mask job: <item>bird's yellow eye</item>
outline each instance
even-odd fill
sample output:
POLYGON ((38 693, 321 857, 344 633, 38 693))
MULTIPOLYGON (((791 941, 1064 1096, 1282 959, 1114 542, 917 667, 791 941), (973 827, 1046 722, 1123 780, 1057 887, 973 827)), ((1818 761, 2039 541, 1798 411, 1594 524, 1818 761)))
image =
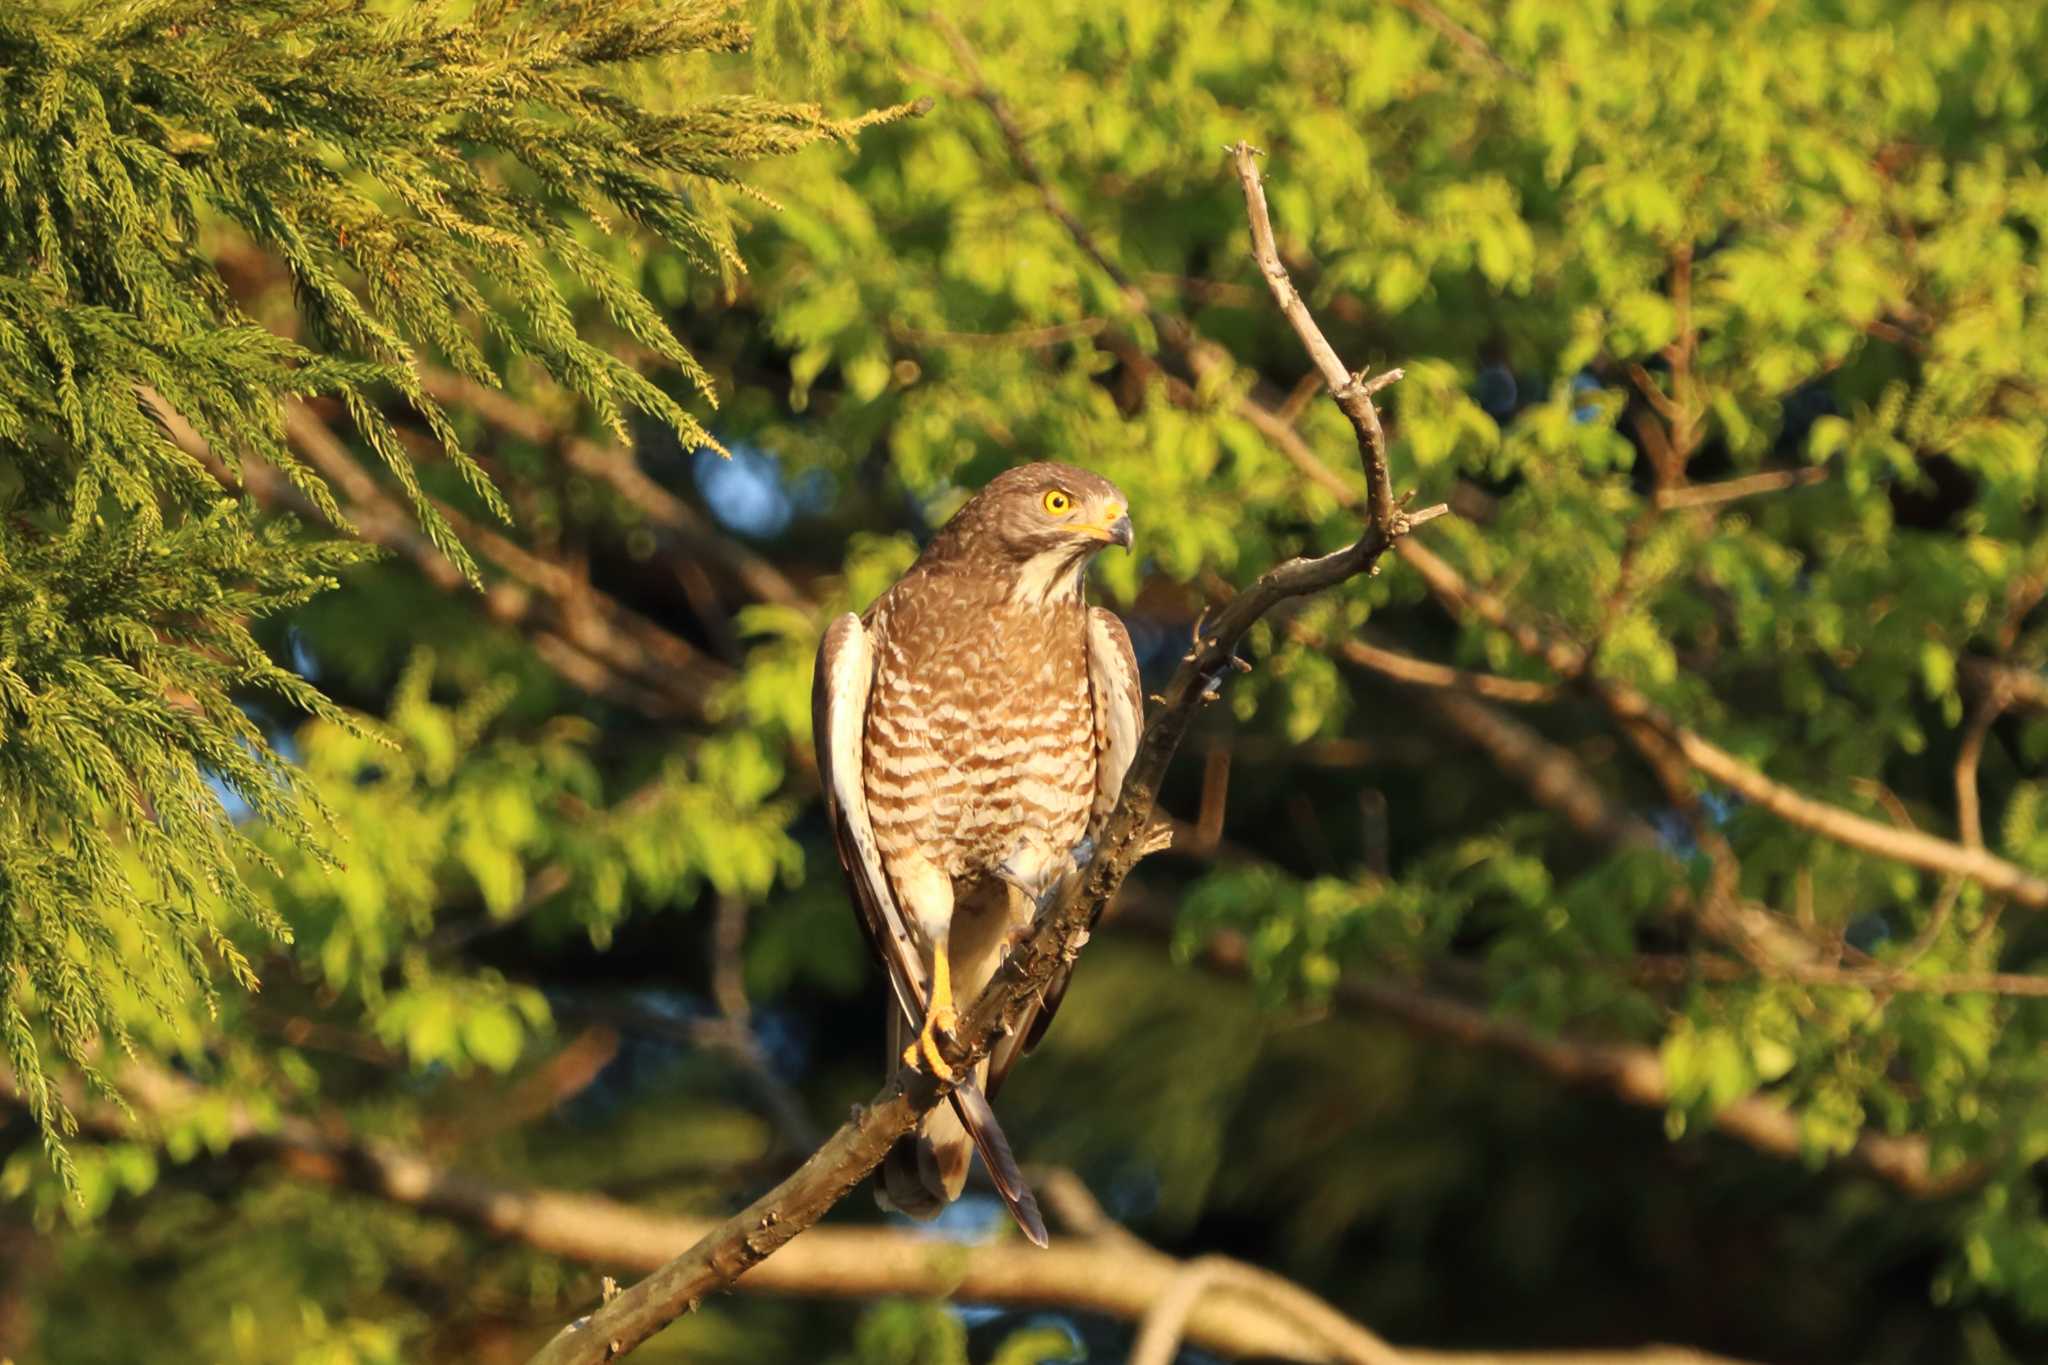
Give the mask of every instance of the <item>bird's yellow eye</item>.
POLYGON ((1073 507, 1073 500, 1067 492, 1055 489, 1047 492, 1043 499, 1043 504, 1048 513, 1055 515, 1063 515, 1073 507))

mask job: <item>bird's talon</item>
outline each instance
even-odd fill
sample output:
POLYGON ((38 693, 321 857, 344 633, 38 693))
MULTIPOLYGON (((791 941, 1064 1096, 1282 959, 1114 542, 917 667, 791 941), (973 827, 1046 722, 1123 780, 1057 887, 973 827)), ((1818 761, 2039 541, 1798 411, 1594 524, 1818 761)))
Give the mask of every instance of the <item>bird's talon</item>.
POLYGON ((939 1034, 951 1036, 957 1027, 957 1017, 951 1007, 930 1011, 916 1041, 906 1049, 903 1058, 904 1064, 915 1068, 921 1065, 936 1078, 943 1081, 952 1081, 956 1075, 939 1052, 939 1034))

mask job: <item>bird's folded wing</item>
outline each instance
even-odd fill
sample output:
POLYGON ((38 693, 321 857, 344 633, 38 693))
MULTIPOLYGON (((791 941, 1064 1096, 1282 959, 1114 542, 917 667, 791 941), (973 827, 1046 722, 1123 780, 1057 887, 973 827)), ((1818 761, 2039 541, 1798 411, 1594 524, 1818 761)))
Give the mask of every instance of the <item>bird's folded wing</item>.
POLYGON ((873 640, 858 617, 848 612, 834 620, 825 631, 816 662, 813 690, 814 737, 826 807, 841 862, 849 878, 860 920, 875 954, 887 970, 893 992, 907 1019, 923 1020, 928 993, 925 969, 912 941, 877 849, 862 779, 865 723, 874 670, 873 640))
POLYGON ((1096 779, 1090 831, 1096 834, 1121 797, 1123 779, 1136 754, 1143 727, 1143 693, 1138 666, 1127 628, 1118 616, 1103 608, 1090 608, 1088 631, 1088 667, 1097 754, 1096 779))

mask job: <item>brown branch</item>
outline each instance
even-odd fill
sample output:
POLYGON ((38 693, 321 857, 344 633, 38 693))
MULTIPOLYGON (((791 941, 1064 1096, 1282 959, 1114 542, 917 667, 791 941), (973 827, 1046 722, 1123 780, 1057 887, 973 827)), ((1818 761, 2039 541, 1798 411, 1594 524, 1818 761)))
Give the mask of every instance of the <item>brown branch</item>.
MULTIPOLYGON (((450 595, 469 596, 474 589, 461 567, 435 547, 419 529, 414 519, 341 449, 330 432, 301 423, 298 434, 318 442, 322 431, 327 440, 315 447, 324 458, 340 453, 330 468, 345 477, 343 488, 372 493, 372 500, 347 508, 347 520, 337 521, 270 464, 251 458, 232 470, 163 396, 143 387, 138 393, 170 437, 205 466, 228 492, 249 497, 268 509, 283 511, 412 560, 430 586, 450 595)), ((700 714, 701 697, 678 698, 664 687, 652 686, 562 635, 547 601, 515 583, 489 584, 477 599, 489 619, 527 634, 541 660, 574 687, 658 719, 700 714)), ((287 425, 300 407, 287 408, 287 425)))
POLYGON ((1705 484, 1657 489, 1653 496, 1654 504, 1660 511, 1708 507, 1755 496, 1815 485, 1828 479, 1828 470, 1817 466, 1785 471, 1771 471, 1705 484))
POLYGON ((1429 0, 1395 0, 1403 7, 1492 70, 1495 74, 1525 83, 1530 80, 1528 74, 1508 62, 1492 47, 1470 30, 1457 23, 1429 0))
MULTIPOLYGON (((1257 150, 1240 140, 1229 151, 1249 208, 1255 260, 1282 314, 1294 329, 1338 406, 1351 422, 1365 456, 1368 493, 1374 525, 1390 525, 1395 511, 1387 466, 1385 436, 1363 372, 1350 372, 1313 319, 1280 260, 1256 163, 1257 150)), ((1378 384, 1401 377, 1397 368, 1378 377, 1378 384)))
POLYGON ((2048 909, 2048 880, 1992 853, 1913 830, 1886 825, 1806 795, 1772 778, 1664 714, 1647 696, 1626 684, 1589 675, 1584 651, 1516 617, 1499 596, 1468 584, 1460 573, 1417 541, 1403 540, 1395 549, 1454 613, 1469 613, 1508 633, 1523 651, 1544 661, 1552 669, 1589 687, 1619 722, 1644 724, 1668 741, 1692 768, 1794 825, 1856 850, 1932 872, 1965 877, 2030 909, 2048 909))
MULTIPOLYGON (((999 1037, 1013 1034, 1057 970, 1073 961, 1132 866, 1156 845, 1153 804, 1168 765, 1196 715, 1238 661, 1236 651, 1244 636, 1273 606, 1371 572, 1382 554, 1413 527, 1446 511, 1441 506, 1411 515, 1397 510, 1381 487, 1371 522, 1352 546, 1315 559, 1294 559, 1275 567, 1225 605, 1171 680, 1141 738, 1116 805, 1087 864, 1066 881, 1053 905, 1011 955, 939 1051, 951 1075, 968 1074, 999 1037)), ((729 1285, 807 1229, 863 1179, 893 1144, 944 1098, 946 1084, 907 1066, 787 1180, 648 1277, 560 1332, 533 1357, 533 1365, 597 1365, 629 1352, 710 1293, 729 1285)), ((1353 383, 1337 399, 1355 416, 1367 470, 1384 469, 1384 453, 1370 443, 1378 424, 1365 385, 1353 383)), ((1270 241, 1271 230, 1255 176, 1244 181, 1254 232, 1270 241)), ((1243 161, 1250 155, 1241 145, 1233 154, 1243 161)))
POLYGON ((739 583, 754 600, 815 610, 815 604, 773 562, 713 528, 700 512, 641 470, 630 450, 594 442, 564 431, 533 408, 499 391, 454 373, 423 365, 419 375, 424 391, 446 406, 467 408, 488 423, 527 442, 553 451, 571 468, 609 485, 660 533, 663 550, 715 564, 739 583))
POLYGON ((951 49, 969 83, 969 93, 988 110, 1004 140, 1009 155, 1025 179, 1037 189, 1046 212, 1056 219, 1102 272, 1110 278, 1131 308, 1148 318, 1156 314, 1142 289, 1108 254, 1073 212, 1040 166, 1005 98, 986 81, 974 50, 956 24, 945 14, 932 12, 928 20, 951 49))
MULTIPOLYGON (((1334 1001, 1348 1011, 1385 1017, 1423 1034, 1514 1057, 1560 1081, 1606 1092, 1631 1106, 1668 1111, 1674 1098, 1657 1049, 1648 1046, 1586 1040, 1537 1032, 1510 1018, 1426 988, 1392 979, 1345 975, 1334 990, 1334 1001)), ((1979 1176, 1975 1167, 1935 1172, 1926 1138, 1865 1131, 1836 1160, 1846 1167, 1877 1178, 1917 1197, 1938 1197, 1965 1187, 1979 1176)), ((1709 1120, 1717 1131, 1770 1156, 1803 1162, 1811 1157, 1799 1115, 1764 1095, 1751 1095, 1721 1108, 1709 1120)), ((1204 966, 1227 976, 1244 977, 1250 972, 1249 946, 1241 935, 1226 930, 1212 935, 1196 959, 1204 966)), ((1172 916, 1148 910, 1122 914, 1117 921, 1157 935, 1171 935, 1172 916)))
MULTIPOLYGON (((1553 684, 1473 672, 1424 660, 1357 637, 1340 641, 1334 648, 1339 658, 1406 684, 1437 689, 1451 689, 1485 699, 1520 704, 1545 704, 1559 699, 1559 689, 1553 684)), ((1321 648, 1324 641, 1302 628, 1291 632, 1305 643, 1321 648)))
MULTIPOLYGON (((1787 963, 1772 966, 1772 975, 1803 984, 1864 989, 1889 994, 1961 995, 1978 994, 2027 998, 2048 998, 2048 976, 2011 972, 1965 972, 1915 973, 1908 970, 1917 955, 1910 951, 1894 961, 1866 966, 1847 966, 1819 963, 1787 963)), ((1637 975, 1650 981, 1677 982, 1697 977, 1728 981, 1749 979, 1753 974, 1747 967, 1724 959, 1646 954, 1633 963, 1637 975)))
POLYGON ((1972 656, 1960 660, 1960 670, 1965 680, 1979 692, 2002 692, 2011 706, 2027 709, 2048 709, 2048 673, 1972 656))
POLYGON ((968 349, 1040 348, 1096 336, 1108 325, 1106 319, 1090 317, 1070 322, 996 332, 980 332, 904 327, 891 327, 892 334, 909 345, 923 347, 958 347, 968 349))
MULTIPOLYGON (((1189 1265, 1151 1246, 1105 1217, 1080 1181, 1064 1172, 1065 1185, 1047 1175, 1044 1188, 1061 1192, 1048 1208, 1075 1208, 1095 1229, 1043 1251, 1010 1241, 964 1245, 881 1226, 817 1229, 741 1282, 742 1293, 815 1299, 928 1298, 1020 1308, 1054 1308, 1139 1322, 1189 1265)), ((260 1122, 244 1105, 228 1106, 225 1157, 271 1161, 290 1178, 358 1192, 472 1227, 490 1235, 607 1272, 646 1270, 661 1265, 672 1249, 709 1231, 713 1221, 646 1211, 599 1196, 500 1183, 436 1163, 399 1145, 298 1117, 260 1122)), ((1736 1365, 1681 1348, 1651 1347, 1638 1351, 1466 1353, 1404 1348, 1396 1356, 1383 1342, 1300 1286, 1242 1264, 1215 1257, 1226 1270, 1227 1290, 1202 1297, 1185 1316, 1185 1341, 1220 1354, 1309 1361, 1393 1361, 1409 1365, 1736 1365)), ((120 1082, 145 1122, 141 1135, 207 1101, 199 1086, 153 1066, 130 1065, 120 1082)), ((107 1106, 81 1106, 82 1125, 95 1135, 128 1140, 139 1135, 135 1120, 107 1106)), ((6 1073, 0 1071, 0 1096, 17 1101, 6 1073)))
POLYGON ((1395 1349, 1290 1282, 1222 1255, 1207 1255, 1182 1265, 1145 1313, 1128 1360, 1131 1365, 1171 1365, 1197 1306, 1227 1294, 1265 1302, 1283 1317, 1308 1328, 1311 1336, 1320 1340, 1322 1357, 1357 1365, 1400 1365, 1416 1356, 1395 1349))
POLYGON ((1532 728, 1458 690, 1423 692, 1422 703, 1491 759, 1496 767, 1522 784, 1536 801, 1552 810, 1582 834, 1607 844, 1654 845, 1657 836, 1647 823, 1615 804, 1572 753, 1550 742, 1532 728))
MULTIPOLYGON (((729 676, 729 670, 655 623, 592 587, 587 580, 529 551, 501 533, 480 526, 451 507, 437 503, 439 512, 465 543, 546 604, 545 631, 625 685, 625 695, 662 697, 666 714, 702 715, 711 692, 729 676)), ((414 528, 411 516, 350 453, 344 443, 310 407, 296 401, 286 405, 284 425, 296 450, 349 500, 352 516, 362 537, 407 553, 437 588, 456 593, 468 588, 460 570, 414 528)), ((493 618, 526 618, 536 605, 533 596, 485 590, 483 601, 493 618)))
POLYGON ((790 1152, 810 1151, 822 1140, 798 1091, 777 1072, 758 1035, 751 1028, 727 1018, 679 1018, 619 1001, 572 997, 556 1002, 559 1015, 599 1022, 624 1033, 659 1039, 722 1056, 734 1065, 766 1117, 771 1120, 784 1149, 790 1152))

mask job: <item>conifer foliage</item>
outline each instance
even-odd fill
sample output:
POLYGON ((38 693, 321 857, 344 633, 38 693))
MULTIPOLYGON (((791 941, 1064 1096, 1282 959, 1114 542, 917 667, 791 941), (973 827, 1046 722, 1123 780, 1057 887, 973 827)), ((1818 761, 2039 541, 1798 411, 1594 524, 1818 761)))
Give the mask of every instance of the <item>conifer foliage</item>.
POLYGON ((690 447, 710 439, 681 399, 578 333, 558 280, 590 292, 637 347, 682 372, 698 399, 712 401, 708 379, 649 302, 591 247, 591 231, 645 230, 714 273, 739 265, 716 198, 739 164, 857 131, 811 107, 729 95, 658 111, 624 93, 620 75, 647 59, 734 50, 747 36, 721 2, 612 0, 525 6, 488 0, 457 21, 436 4, 379 8, 348 0, 176 0, 105 6, 33 1, 0 9, 0 848, 0 1032, 18 1084, 58 1155, 71 1115, 47 1064, 53 1049, 106 1092, 95 1058, 107 1040, 126 1046, 118 998, 176 1002, 206 991, 218 965, 249 986, 255 977, 219 907, 284 936, 285 924, 239 883, 238 866, 265 857, 229 820, 219 793, 227 790, 304 844, 321 842, 319 804, 237 703, 255 692, 345 724, 314 687, 267 657, 250 625, 317 593, 364 550, 255 515, 239 491, 243 461, 272 466, 332 525, 348 525, 326 485, 285 443, 284 404, 317 395, 338 402, 410 500, 430 540, 475 579, 474 564, 423 493, 386 405, 409 406, 483 504, 504 517, 504 504, 415 373, 422 357, 491 383, 494 357, 530 357, 620 431, 633 411, 658 419, 690 447), (236 307, 209 250, 237 237, 272 255, 291 271, 298 335, 283 335, 236 307))

